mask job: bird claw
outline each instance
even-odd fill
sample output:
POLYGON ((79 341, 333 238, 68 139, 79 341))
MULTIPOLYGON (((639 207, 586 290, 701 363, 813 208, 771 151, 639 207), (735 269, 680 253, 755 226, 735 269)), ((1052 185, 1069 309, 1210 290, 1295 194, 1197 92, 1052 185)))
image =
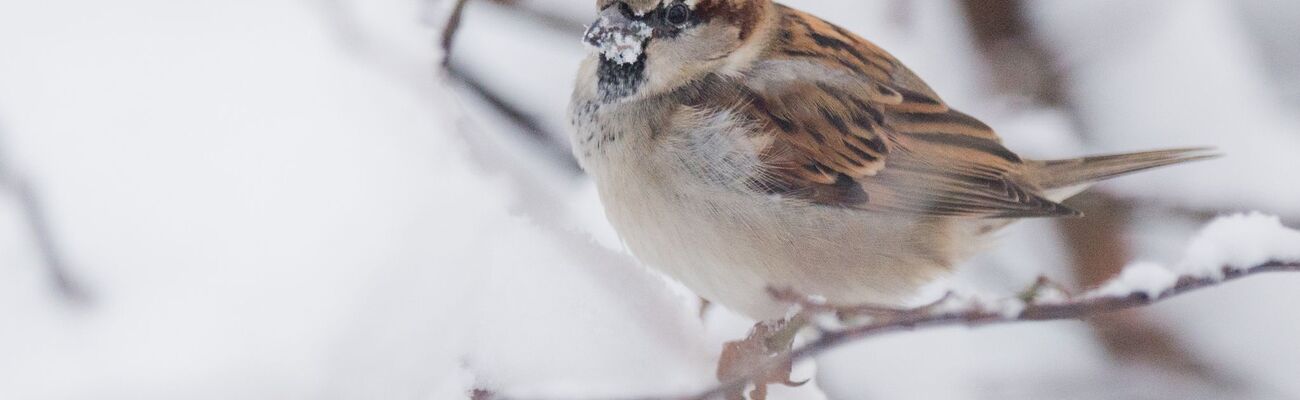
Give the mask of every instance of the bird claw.
MULTIPOLYGON (((793 372, 793 361, 785 357, 792 348, 794 336, 790 330, 797 330, 798 326, 790 322, 783 321, 775 323, 760 322, 753 328, 745 339, 726 343, 720 356, 717 377, 722 382, 734 382, 740 380, 747 380, 756 387, 749 393, 748 400, 765 400, 768 392, 768 386, 776 384, 792 387, 797 387, 807 384, 810 380, 794 381, 791 376, 793 372), (772 367, 775 362, 780 363, 772 367)), ((726 392, 725 398, 729 400, 746 400, 745 389, 747 385, 741 385, 726 392)))

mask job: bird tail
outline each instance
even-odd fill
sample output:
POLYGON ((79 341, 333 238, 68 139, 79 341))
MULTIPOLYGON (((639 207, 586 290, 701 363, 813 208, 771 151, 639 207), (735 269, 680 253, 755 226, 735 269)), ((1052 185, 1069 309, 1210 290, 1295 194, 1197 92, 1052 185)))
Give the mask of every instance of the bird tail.
POLYGON ((1027 178, 1054 200, 1060 201, 1075 195, 1092 185, 1101 181, 1150 169, 1190 162, 1216 158, 1221 156, 1211 148, 1186 148, 1122 154, 1087 157, 1074 159, 1032 162, 1035 166, 1030 169, 1027 178))

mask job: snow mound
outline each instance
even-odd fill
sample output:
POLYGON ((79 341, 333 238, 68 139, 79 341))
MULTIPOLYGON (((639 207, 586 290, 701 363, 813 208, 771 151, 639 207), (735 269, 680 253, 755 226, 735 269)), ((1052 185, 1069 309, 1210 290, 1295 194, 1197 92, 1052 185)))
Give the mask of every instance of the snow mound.
POLYGON ((1169 269, 1160 264, 1152 263, 1139 263, 1128 267, 1116 278, 1090 294, 1094 296, 1101 297, 1125 297, 1139 293, 1143 294, 1149 298, 1156 298, 1174 287, 1179 280, 1179 276, 1169 269))
POLYGON ((1225 270, 1247 268, 1273 262, 1300 262, 1300 231, 1285 227, 1279 217, 1256 213, 1249 213, 1218 218, 1203 228, 1189 244, 1183 261, 1175 271, 1192 276, 1220 279, 1224 278, 1225 270))

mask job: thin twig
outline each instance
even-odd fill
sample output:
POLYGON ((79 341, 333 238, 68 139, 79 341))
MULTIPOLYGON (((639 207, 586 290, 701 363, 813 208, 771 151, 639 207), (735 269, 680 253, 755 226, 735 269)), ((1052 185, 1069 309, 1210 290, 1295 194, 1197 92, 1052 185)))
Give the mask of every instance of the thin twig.
MULTIPOLYGON (((526 6, 517 1, 509 0, 491 0, 491 2, 499 5, 527 19, 534 21, 558 34, 565 35, 575 35, 580 32, 585 22, 568 16, 542 11, 534 7, 526 6)), ((443 23, 441 35, 441 48, 443 52, 442 65, 449 65, 455 38, 461 26, 464 10, 469 0, 453 0, 455 1, 443 23)))
POLYGON ((441 45, 443 52, 442 64, 445 66, 449 64, 455 37, 460 27, 464 10, 469 0, 454 0, 455 2, 444 24, 441 36, 441 45))
POLYGON ((475 78, 453 65, 446 68, 448 78, 460 84, 462 88, 471 92, 478 97, 501 116, 519 128, 518 132, 522 134, 535 144, 542 153, 558 167, 571 174, 580 174, 582 170, 571 154, 567 143, 562 143, 554 138, 561 137, 544 128, 544 124, 526 112, 509 103, 506 99, 489 89, 482 83, 475 78))
POLYGON ((83 304, 88 302, 90 297, 85 289, 71 275, 48 221, 43 202, 28 180, 18 174, 11 165, 4 147, 4 132, 0 128, 0 187, 13 193, 28 230, 53 288, 61 297, 74 303, 83 304))
MULTIPOLYGON (((1272 262, 1245 269, 1225 269, 1224 279, 1184 277, 1172 288, 1154 297, 1136 293, 1121 297, 1086 297, 1061 302, 1040 304, 1027 304, 1024 310, 1012 316, 1001 310, 991 310, 977 304, 960 310, 940 312, 917 311, 913 309, 893 309, 890 315, 879 318, 867 324, 831 331, 824 330, 819 338, 769 363, 766 367, 757 369, 755 375, 726 382, 708 391, 692 396, 680 397, 679 400, 706 400, 719 398, 725 394, 746 386, 762 373, 792 362, 802 361, 853 341, 894 333, 942 327, 961 326, 976 327, 1034 321, 1080 320, 1101 314, 1146 306, 1189 293, 1253 275, 1278 272, 1300 272, 1300 263, 1272 262)), ((884 308, 873 306, 872 310, 881 312, 884 308)), ((801 299, 800 304, 809 302, 801 299)))
MULTIPOLYGON (((557 166, 571 173, 580 173, 581 169, 571 155, 567 145, 554 139, 564 136, 555 134, 544 127, 545 125, 526 112, 513 105, 502 96, 489 89, 486 85, 456 66, 450 63, 453 41, 461 25, 463 13, 467 0, 458 0, 446 18, 442 31, 442 44, 444 53, 442 63, 446 76, 481 99, 501 116, 508 120, 535 144, 557 166)), ((512 3, 497 2, 525 13, 529 18, 536 17, 527 9, 512 3)))

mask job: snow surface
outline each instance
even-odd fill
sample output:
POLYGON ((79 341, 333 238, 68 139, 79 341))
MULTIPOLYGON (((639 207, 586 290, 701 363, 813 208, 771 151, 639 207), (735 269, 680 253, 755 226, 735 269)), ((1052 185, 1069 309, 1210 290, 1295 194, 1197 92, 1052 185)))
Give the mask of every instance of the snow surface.
MULTIPOLYGON (((1138 293, 1154 300, 1174 288, 1182 277, 1223 279, 1227 270, 1241 271, 1275 262, 1300 262, 1300 231, 1285 227, 1278 217, 1255 213, 1220 217, 1207 224, 1189 243, 1183 259, 1174 270, 1159 263, 1143 262, 1128 266, 1117 276, 1100 287, 1085 294, 1085 297, 1126 297, 1138 293)), ((997 312, 1008 319, 1019 315, 1027 305, 1015 298, 951 288, 951 282, 941 282, 923 289, 930 294, 919 298, 933 298, 937 292, 950 297, 938 306, 937 313, 975 309, 997 312)), ((1048 288, 1047 297, 1040 302, 1046 304, 1064 300, 1060 291, 1048 288)))
POLYGON ((1177 284, 1180 276, 1163 265, 1156 263, 1138 263, 1125 268, 1119 276, 1113 279, 1098 289, 1089 293, 1089 296, 1098 297, 1127 297, 1133 294, 1142 294, 1151 299, 1158 298, 1162 294, 1171 289, 1177 284))
MULTIPOLYGON (((51 296, 9 197, 0 195, 0 253, 4 258, 0 283, 0 316, 9 323, 0 325, 0 399, 130 398, 425 398, 466 378, 459 373, 469 364, 475 380, 537 394, 565 385, 588 392, 674 392, 703 386, 711 376, 713 347, 681 297, 643 269, 598 258, 608 251, 511 215, 517 189, 471 162, 453 112, 459 105, 436 94, 446 92, 430 72, 429 31, 417 23, 418 4, 403 2, 235 2, 198 5, 142 0, 113 4, 69 1, 0 4, 0 46, 7 58, 0 65, 0 112, 19 165, 41 188, 75 271, 98 296, 90 309, 71 310, 51 296)), ((564 188, 562 179, 545 185, 564 188)))
POLYGON ((1179 265, 1178 272, 1200 277, 1222 278, 1226 269, 1244 269, 1272 262, 1300 262, 1300 231, 1283 226, 1279 217, 1256 213, 1248 213, 1218 218, 1200 231, 1187 247, 1185 258, 1179 265))

